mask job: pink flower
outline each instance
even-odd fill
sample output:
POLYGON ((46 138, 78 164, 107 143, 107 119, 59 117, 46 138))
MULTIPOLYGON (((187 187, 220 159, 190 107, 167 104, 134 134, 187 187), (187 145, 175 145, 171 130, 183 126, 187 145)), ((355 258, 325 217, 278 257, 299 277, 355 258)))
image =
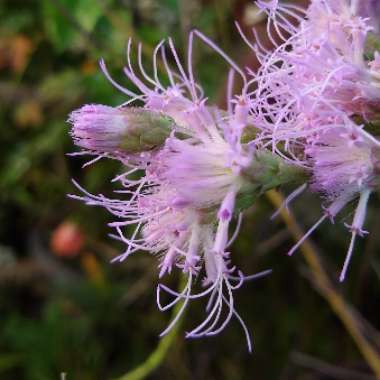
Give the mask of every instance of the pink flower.
POLYGON ((375 32, 379 32, 380 24, 380 4, 378 0, 359 0, 361 1, 356 1, 357 13, 362 17, 368 18, 370 21, 371 25, 374 29, 375 32))
POLYGON ((306 148, 305 152, 311 162, 313 174, 310 187, 314 191, 318 192, 325 198, 327 205, 324 214, 296 245, 289 252, 290 256, 300 245, 327 217, 333 222, 337 214, 349 203, 359 198, 352 224, 347 226, 351 232, 351 241, 340 277, 340 281, 344 281, 352 255, 357 235, 362 236, 368 233, 363 228, 370 194, 379 187, 378 173, 380 142, 356 125, 348 120, 340 126, 327 128, 314 136, 306 148))
POLYGON ((233 290, 241 286, 243 282, 268 273, 268 271, 252 276, 245 276, 232 265, 228 249, 237 235, 242 215, 238 216, 237 231, 230 237, 230 223, 236 215, 235 207, 236 199, 248 186, 245 171, 254 161, 255 147, 242 142, 242 134, 249 118, 249 104, 244 93, 238 97, 232 96, 233 76, 236 71, 246 83, 245 75, 224 53, 209 40, 198 32, 192 32, 189 39, 188 68, 183 67, 171 40, 168 47, 176 64, 176 70, 169 66, 166 49, 162 41, 156 48, 153 55, 153 76, 148 76, 142 64, 140 44, 138 48, 138 75, 130 62, 131 40, 128 45, 128 64, 124 71, 128 78, 142 92, 138 94, 118 85, 109 75, 103 61, 101 67, 112 84, 131 98, 126 103, 116 108, 99 105, 85 106, 72 113, 69 119, 73 126, 72 135, 76 144, 101 157, 105 154, 120 160, 127 167, 127 171, 115 178, 122 186, 120 199, 109 199, 102 195, 89 194, 77 184, 84 195, 77 198, 91 205, 102 206, 119 219, 109 225, 117 231, 113 237, 123 242, 127 249, 113 261, 122 261, 135 252, 142 250, 150 252, 159 258, 159 278, 169 273, 175 268, 180 268, 187 277, 187 284, 181 292, 176 292, 159 283, 157 290, 157 304, 161 310, 166 310, 183 300, 182 306, 178 314, 161 335, 165 334, 172 328, 191 300, 208 296, 208 314, 204 321, 185 335, 189 337, 212 336, 223 330, 232 317, 236 317, 244 329, 249 350, 251 346, 249 332, 234 306, 233 290), (207 104, 201 86, 195 82, 191 65, 192 41, 195 34, 222 55, 232 67, 230 74, 227 113, 207 104), (170 84, 165 88, 157 74, 157 62, 160 54, 170 84), (194 294, 193 284, 200 275, 203 266, 205 271, 202 283, 206 289, 194 294), (161 305, 161 295, 162 290, 175 298, 168 305, 161 305), (143 107, 125 108, 126 105, 143 102, 143 107), (134 226, 130 236, 125 235, 126 227, 134 226), (227 309, 226 316, 222 312, 223 307, 227 309))
MULTIPOLYGON (((365 60, 365 42, 372 27, 368 19, 356 14, 354 3, 345 0, 331 1, 313 0, 306 12, 306 19, 301 21, 296 29, 288 26, 287 31, 290 35, 271 52, 266 52, 261 48, 253 46, 260 55, 262 66, 251 82, 255 87, 251 100, 255 123, 264 131, 263 137, 273 140, 273 148, 280 141, 287 142, 312 135, 321 124, 313 121, 320 118, 328 119, 340 113, 350 116, 359 116, 365 121, 373 117, 375 108, 380 104, 379 72, 375 61, 369 62, 365 60)), ((288 15, 288 22, 284 14, 285 6, 278 6, 277 17, 274 9, 269 11, 270 23, 277 23, 277 35, 291 22, 293 15, 288 15)))
MULTIPOLYGON (((305 19, 300 19, 298 9, 290 9, 276 1, 261 1, 256 4, 268 14, 268 31, 275 46, 274 51, 266 51, 260 44, 254 45, 246 41, 258 54, 263 66, 252 76, 251 109, 254 124, 261 129, 260 140, 265 144, 272 147, 272 151, 298 165, 309 169, 312 174, 310 189, 321 194, 326 204, 325 213, 288 254, 293 253, 308 236, 327 218, 333 219, 348 203, 359 199, 352 224, 348 227, 353 234, 340 279, 344 280, 357 236, 362 236, 368 200, 371 192, 379 187, 378 174, 378 154, 380 142, 352 120, 362 120, 363 124, 374 118, 380 109, 379 53, 375 51, 374 60, 368 61, 365 55, 365 44, 377 15, 371 11, 376 7, 369 1, 362 2, 343 0, 313 0, 305 13, 305 19), (276 39, 283 43, 277 44, 276 39)), ((302 186, 289 196, 287 203, 306 188, 302 186)))

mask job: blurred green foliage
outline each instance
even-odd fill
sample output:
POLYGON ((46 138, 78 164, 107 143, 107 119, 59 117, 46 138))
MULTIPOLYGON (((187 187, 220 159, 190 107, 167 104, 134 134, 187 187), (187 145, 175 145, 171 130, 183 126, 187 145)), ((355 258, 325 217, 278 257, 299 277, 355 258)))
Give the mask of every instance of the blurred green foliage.
MULTIPOLYGON (((46 380, 59 379, 61 373, 67 373, 67 380, 108 379, 117 377, 141 363, 158 344, 158 335, 170 318, 155 309, 156 259, 144 254, 137 254, 122 264, 109 264, 110 259, 123 248, 108 238, 110 217, 103 210, 90 208, 68 198, 66 194, 77 192, 70 180, 75 177, 86 188, 96 193, 111 193, 110 179, 122 169, 114 162, 101 162, 81 170, 86 159, 69 157, 67 153, 75 151, 68 134, 67 114, 84 103, 119 104, 126 100, 100 73, 96 63, 101 57, 105 58, 117 80, 128 86, 121 73, 124 62, 126 42, 129 37, 144 43, 144 57, 149 64, 154 44, 170 34, 185 55, 186 35, 190 28, 197 27, 216 41, 237 60, 248 62, 251 58, 233 28, 233 18, 241 18, 249 1, 184 0, 5 0, 0 3, 0 133, 1 149, 0 174, 0 379, 46 380), (52 240, 63 222, 72 222, 85 241, 79 251, 65 256, 52 240)), ((311 368, 295 359, 292 353, 300 351, 337 365, 368 373, 368 368, 340 324, 314 289, 300 257, 288 258, 284 255, 293 241, 281 222, 269 222, 271 206, 264 199, 248 211, 241 235, 233 247, 234 261, 248 273, 271 267, 275 270, 271 277, 248 285, 237 294, 238 309, 253 333, 255 354, 247 355, 243 333, 235 322, 219 337, 195 341, 185 341, 181 330, 163 365, 150 378, 155 379, 326 379, 318 368, 311 368)), ((375 326, 379 326, 379 259, 375 254, 380 246, 377 232, 364 242, 359 242, 350 277, 345 287, 346 296, 375 326)), ((209 99, 221 102, 227 69, 223 61, 206 47, 196 43, 194 67, 209 99)), ((338 269, 348 240, 345 231, 339 224, 335 227, 325 226, 314 236, 329 268, 338 269)), ((320 213, 318 201, 310 196, 303 196, 295 206, 301 225, 310 225, 320 213)), ((202 317, 205 305, 194 305, 187 314, 185 327, 202 317)), ((374 199, 369 220, 373 231, 380 227, 379 202, 374 199)), ((168 279, 170 286, 176 287, 179 279, 175 277, 168 279)))

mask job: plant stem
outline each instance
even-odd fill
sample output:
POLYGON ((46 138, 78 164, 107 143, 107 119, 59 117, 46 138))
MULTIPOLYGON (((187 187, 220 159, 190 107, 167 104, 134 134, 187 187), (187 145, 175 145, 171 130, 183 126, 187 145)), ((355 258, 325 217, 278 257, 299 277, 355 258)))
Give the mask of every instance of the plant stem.
MULTIPOLYGON (((359 350, 375 374, 376 378, 380 379, 380 355, 365 337, 360 329, 356 319, 351 311, 351 307, 344 299, 340 293, 336 290, 323 267, 311 242, 306 239, 300 248, 305 260, 310 268, 319 292, 326 300, 332 309, 341 321, 349 333, 356 344, 359 350)), ((302 230, 291 213, 284 209, 280 211, 281 217, 297 242, 304 234, 302 230)), ((283 196, 275 190, 271 190, 266 193, 269 200, 276 208, 280 208, 284 201, 283 196)))
MULTIPOLYGON (((175 341, 179 331, 183 319, 183 315, 177 322, 169 333, 162 338, 161 339, 157 347, 147 358, 144 362, 139 365, 134 369, 128 372, 122 376, 113 380, 140 380, 144 379, 160 366, 165 358, 170 348, 175 341)), ((179 301, 173 310, 173 316, 175 316, 179 311, 182 305, 179 301)), ((182 277, 179 285, 180 289, 184 284, 185 277, 182 277)))

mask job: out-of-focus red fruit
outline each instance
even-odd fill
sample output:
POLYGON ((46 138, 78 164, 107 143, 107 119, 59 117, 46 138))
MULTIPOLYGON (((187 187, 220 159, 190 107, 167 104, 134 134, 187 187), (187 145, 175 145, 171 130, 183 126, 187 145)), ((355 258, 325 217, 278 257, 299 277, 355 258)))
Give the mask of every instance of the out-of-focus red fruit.
POLYGON ((83 246, 85 240, 83 232, 79 228, 75 223, 69 222, 67 221, 60 224, 54 231, 51 237, 50 242, 51 249, 55 255, 62 257, 68 257, 66 258, 74 257, 79 254, 80 251, 83 246))

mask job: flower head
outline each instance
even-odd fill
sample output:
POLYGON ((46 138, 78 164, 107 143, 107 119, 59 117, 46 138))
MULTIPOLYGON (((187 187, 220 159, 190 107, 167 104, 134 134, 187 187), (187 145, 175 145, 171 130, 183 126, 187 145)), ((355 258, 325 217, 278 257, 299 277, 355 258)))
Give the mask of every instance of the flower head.
MULTIPOLYGON (((255 86, 251 100, 254 121, 264 132, 263 137, 270 137, 276 146, 279 141, 288 143, 309 136, 326 124, 326 120, 336 117, 339 113, 358 118, 365 122, 372 118, 380 103, 379 73, 376 62, 366 59, 366 42, 373 28, 369 19, 362 16, 355 6, 358 2, 345 0, 333 1, 313 0, 305 12, 306 19, 297 19, 298 25, 287 29, 289 36, 271 52, 260 52, 261 67, 252 82, 255 86), (322 119, 322 123, 314 121, 322 119)), ((287 18, 281 12, 284 6, 279 6, 277 13, 271 10, 269 23, 276 23, 278 35, 288 24, 294 25, 294 16, 289 14, 287 18)))
POLYGON ((374 29, 374 31, 378 33, 380 30, 380 4, 378 0, 362 0, 356 2, 357 12, 360 16, 369 19, 369 21, 371 25, 374 29))
POLYGON ((344 192, 349 192, 354 194, 359 192, 365 187, 370 186, 374 172, 372 157, 372 151, 378 147, 378 143, 361 128, 350 122, 350 126, 345 126, 329 128, 321 132, 313 139, 311 143, 306 149, 306 153, 312 161, 313 169, 313 177, 312 188, 316 191, 326 194, 329 197, 334 197, 344 192))
POLYGON ((330 206, 325 209, 325 217, 332 219, 350 202, 359 198, 352 225, 347 225, 353 235, 345 263, 340 278, 343 282, 353 250, 356 236, 362 236, 366 233, 363 229, 369 196, 379 186, 378 179, 377 158, 380 147, 380 143, 360 127, 351 122, 347 121, 348 125, 326 129, 313 139, 312 144, 306 149, 306 153, 312 161, 313 167, 313 177, 311 185, 312 190, 319 192, 325 197, 330 206))
MULTIPOLYGON (((125 243, 127 249, 113 261, 122 261, 135 252, 145 249, 159 258, 159 278, 163 277, 175 268, 182 270, 188 278, 186 285, 181 292, 176 292, 159 283, 157 290, 157 302, 160 310, 166 310, 183 300, 180 311, 162 335, 170 330, 191 300, 208 296, 208 314, 204 321, 188 333, 187 337, 212 336, 223 330, 232 317, 236 317, 243 327, 250 350, 251 346, 248 330, 235 309, 232 291, 241 286, 244 281, 252 279, 257 276, 245 276, 231 264, 229 248, 237 233, 230 237, 230 223, 237 215, 235 207, 237 198, 250 187, 247 171, 255 160, 256 147, 248 142, 243 142, 243 133, 249 122, 249 104, 244 101, 245 93, 238 97, 232 96, 233 74, 236 70, 246 82, 245 76, 237 66, 209 40, 198 32, 192 32, 190 36, 188 69, 184 70, 171 39, 168 46, 177 67, 176 71, 169 65, 164 44, 160 43, 155 49, 153 57, 153 76, 148 76, 142 64, 140 44, 138 48, 138 64, 140 75, 136 73, 130 61, 131 41, 128 45, 128 62, 125 73, 130 80, 142 93, 137 94, 121 86, 111 78, 103 61, 100 65, 108 79, 120 90, 131 97, 124 105, 116 108, 98 105, 84 106, 71 114, 72 135, 77 145, 96 154, 106 153, 122 162, 128 168, 126 172, 115 178, 124 188, 119 191, 126 199, 110 199, 100 195, 92 195, 77 185, 84 195, 77 197, 90 205, 99 205, 104 207, 119 219, 109 225, 116 230, 115 238, 125 243), (200 86, 195 82, 191 67, 192 39, 195 34, 217 50, 232 66, 229 84, 227 112, 207 104, 200 86), (169 87, 164 87, 158 76, 157 61, 160 55, 169 81, 169 87), (193 284, 198 276, 203 276, 202 283, 206 290, 194 294, 193 284), (175 298, 168 305, 162 305, 160 294, 164 291, 175 298), (134 228, 130 236, 125 235, 126 228, 133 224, 134 228), (131 103, 139 103, 141 107, 125 108, 131 103), (228 311, 223 318, 223 307, 228 311)), ((237 230, 242 219, 239 214, 237 230)))
MULTIPOLYGON (((380 104, 379 52, 375 51, 368 55, 367 45, 374 31, 378 19, 377 6, 372 1, 326 0, 312 0, 309 7, 302 12, 299 8, 281 4, 276 1, 259 0, 256 5, 268 14, 268 33, 274 46, 273 51, 268 51, 260 45, 247 44, 259 55, 262 66, 252 77, 251 115, 255 126, 259 128, 259 139, 272 147, 272 151, 310 172, 312 178, 308 181, 309 189, 320 194, 325 205, 323 215, 296 245, 288 253, 293 253, 310 234, 326 219, 334 220, 335 216, 349 203, 358 201, 352 224, 347 226, 353 235, 340 278, 343 282, 353 250, 356 237, 365 234, 363 227, 370 193, 379 188, 378 169, 378 154, 380 142, 367 131, 367 126, 378 119, 380 104)), ((302 186, 288 197, 293 200, 306 186, 302 186)))

